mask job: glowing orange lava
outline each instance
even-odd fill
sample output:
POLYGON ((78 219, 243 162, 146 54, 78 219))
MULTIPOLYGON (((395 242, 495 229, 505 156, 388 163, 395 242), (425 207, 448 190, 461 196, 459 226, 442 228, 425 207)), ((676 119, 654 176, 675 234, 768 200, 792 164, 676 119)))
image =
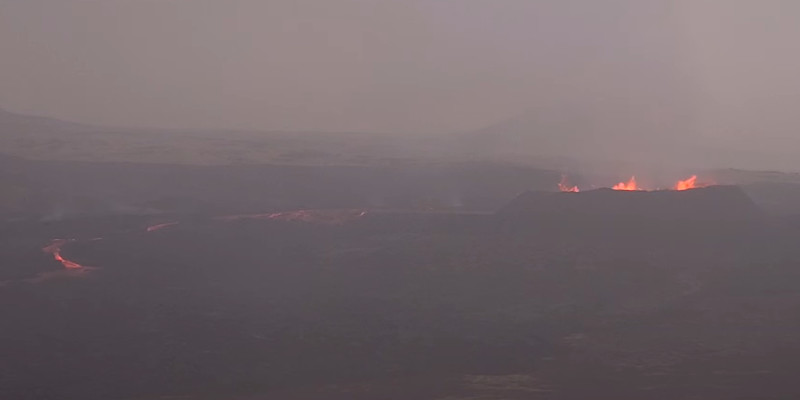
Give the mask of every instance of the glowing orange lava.
POLYGON ((685 180, 678 181, 674 187, 674 190, 682 191, 691 189, 707 187, 710 184, 700 183, 697 182, 698 176, 694 175, 689 178, 685 180))
POLYGON ((567 175, 562 175, 562 178, 558 185, 560 191, 563 192, 580 192, 580 190, 577 185, 570 185, 566 176, 567 175))
POLYGON ((679 180, 674 187, 675 190, 679 190, 679 191, 691 189, 698 187, 696 185, 697 177, 698 176, 694 175, 689 178, 685 180, 679 180))
POLYGON ((174 226, 179 224, 179 222, 170 222, 168 223, 164 223, 151 226, 150 226, 145 230, 148 232, 158 231, 164 229, 174 226))
POLYGON ((621 182, 612 187, 612 189, 616 190, 625 191, 637 191, 644 190, 638 186, 635 176, 634 176, 627 182, 621 182))
POLYGON ((264 219, 312 223, 333 224, 341 224, 365 216, 368 211, 356 209, 332 210, 323 210, 313 209, 311 210, 299 210, 271 213, 227 216, 215 218, 224 221, 233 221, 253 219, 264 219))
POLYGON ((51 254, 55 260, 61 263, 66 269, 71 270, 75 270, 84 269, 85 267, 73 261, 64 258, 61 254, 61 250, 64 245, 70 241, 62 239, 55 239, 50 245, 43 248, 42 250, 46 253, 51 254))

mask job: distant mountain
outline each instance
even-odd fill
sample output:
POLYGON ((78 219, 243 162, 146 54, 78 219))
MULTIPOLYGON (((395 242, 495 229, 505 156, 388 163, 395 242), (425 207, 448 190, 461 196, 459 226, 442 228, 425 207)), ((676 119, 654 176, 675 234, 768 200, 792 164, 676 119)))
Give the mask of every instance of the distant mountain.
POLYGON ((35 116, 15 113, 0 108, 0 135, 7 135, 15 133, 22 133, 52 131, 77 132, 75 131, 98 131, 100 128, 94 126, 65 121, 49 117, 35 116))
MULTIPOLYGON (((0 154, 43 160, 86 161, 180 164, 244 164, 343 165, 386 164, 424 159, 423 150, 430 148, 430 144, 413 142, 400 135, 392 136, 357 133, 266 131, 203 130, 103 127, 67 122, 52 118, 26 115, 0 110, 0 154)), ((429 157, 439 160, 439 154, 433 151, 429 157)))

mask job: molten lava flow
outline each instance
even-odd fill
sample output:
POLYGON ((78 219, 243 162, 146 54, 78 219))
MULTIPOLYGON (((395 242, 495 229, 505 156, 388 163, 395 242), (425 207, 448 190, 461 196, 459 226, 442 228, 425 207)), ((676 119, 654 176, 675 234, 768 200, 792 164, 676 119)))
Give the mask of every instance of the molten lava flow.
POLYGON ((334 224, 341 224, 364 216, 368 213, 364 210, 356 210, 346 209, 344 210, 298 210, 272 213, 226 216, 216 218, 226 222, 251 219, 264 219, 313 223, 334 224))
POLYGON ((353 209, 355 210, 303 210, 275 213, 270 216, 270 219, 286 221, 298 221, 310 223, 341 224, 363 217, 368 213, 364 210, 353 209))
POLYGON ((627 191, 638 191, 643 190, 637 184, 635 176, 634 176, 627 182, 621 182, 615 185, 612 189, 616 190, 627 191))
POLYGON ((567 175, 562 175, 562 178, 558 185, 560 191, 563 192, 580 192, 580 191, 577 185, 571 186, 573 185, 570 185, 566 176, 567 175))
POLYGON ((46 253, 51 254, 55 260, 61 263, 66 269, 71 270, 77 270, 84 269, 85 267, 73 261, 64 258, 61 254, 61 250, 64 245, 70 241, 62 239, 55 239, 50 245, 43 248, 42 250, 46 253))
POLYGON ((157 231, 171 227, 179 224, 179 222, 171 222, 167 223, 164 223, 151 226, 147 227, 146 231, 149 232, 157 231))
POLYGON ((228 222, 249 219, 270 219, 273 214, 271 212, 267 214, 250 214, 230 215, 226 216, 216 217, 213 219, 228 222))

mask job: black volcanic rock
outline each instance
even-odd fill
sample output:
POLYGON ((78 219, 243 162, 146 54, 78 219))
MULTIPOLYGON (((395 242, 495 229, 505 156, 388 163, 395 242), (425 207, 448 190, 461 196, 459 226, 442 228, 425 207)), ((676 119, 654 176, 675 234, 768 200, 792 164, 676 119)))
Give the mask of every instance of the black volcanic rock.
POLYGON ((688 222, 699 221, 709 222, 716 221, 750 221, 759 220, 762 216, 761 211, 739 186, 713 186, 685 191, 664 190, 660 191, 620 191, 609 189, 601 189, 577 193, 547 192, 529 192, 523 193, 498 212, 498 216, 508 219, 530 219, 574 221, 585 220, 603 220, 626 221, 635 220, 688 222))

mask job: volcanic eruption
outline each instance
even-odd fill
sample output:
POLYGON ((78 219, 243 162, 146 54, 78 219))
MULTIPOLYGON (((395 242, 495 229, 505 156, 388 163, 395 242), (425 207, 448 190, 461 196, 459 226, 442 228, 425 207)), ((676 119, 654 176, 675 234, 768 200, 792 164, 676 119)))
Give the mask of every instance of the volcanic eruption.
MULTIPOLYGON (((678 181, 668 189, 650 189, 640 186, 635 176, 633 176, 627 181, 620 182, 612 186, 611 189, 618 191, 640 191, 663 190, 671 190, 682 191, 712 186, 708 183, 698 183, 698 175, 693 175, 686 179, 678 181)), ((562 179, 558 184, 559 191, 564 192, 580 192, 578 185, 571 185, 566 175, 562 175, 562 179)))
POLYGON ((621 182, 613 186, 612 189, 616 190, 627 191, 638 191, 643 189, 638 186, 635 176, 632 176, 629 181, 625 182, 621 182))
POLYGON ((499 216, 513 216, 512 220, 522 220, 529 218, 544 220, 574 221, 576 222, 599 219, 608 222, 610 227, 619 227, 619 223, 626 220, 658 220, 666 222, 685 223, 704 221, 738 221, 759 219, 762 213, 742 189, 736 186, 710 186, 691 190, 623 190, 607 188, 571 193, 531 191, 522 194, 497 212, 499 216))
POLYGON ((685 190, 700 188, 709 186, 709 184, 701 184, 697 182, 698 178, 697 175, 694 175, 689 178, 685 180, 678 181, 674 187, 674 190, 682 191, 685 190))
POLYGON ((563 192, 580 192, 580 188, 576 185, 572 185, 570 184, 566 175, 562 175, 562 178, 558 185, 560 191, 563 192))

